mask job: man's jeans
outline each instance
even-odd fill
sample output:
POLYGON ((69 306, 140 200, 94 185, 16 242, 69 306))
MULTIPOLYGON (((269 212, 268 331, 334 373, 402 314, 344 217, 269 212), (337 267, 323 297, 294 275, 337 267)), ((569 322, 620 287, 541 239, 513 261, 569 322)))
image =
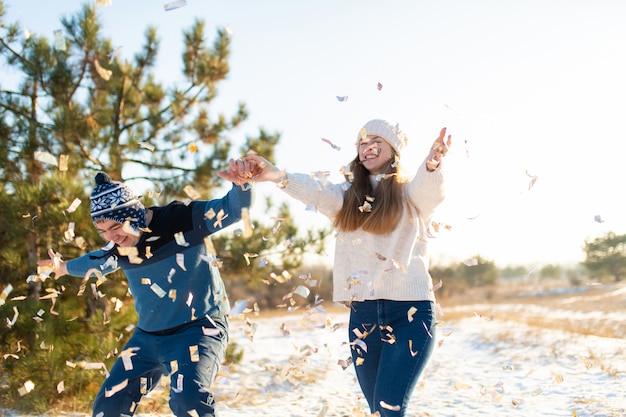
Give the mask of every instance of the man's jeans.
POLYGON ((372 413, 379 412, 381 417, 392 416, 405 416, 407 406, 412 393, 433 351, 435 344, 435 317, 434 306, 431 301, 411 301, 367 300, 352 303, 349 327, 349 337, 352 348, 352 357, 359 383, 372 413))
POLYGON ((94 402, 93 409, 93 417, 118 417, 123 415, 132 416, 140 399, 158 385, 162 375, 170 375, 170 407, 176 416, 184 416, 215 417, 215 401, 209 389, 212 382, 224 357, 228 341, 227 329, 228 325, 225 319, 208 319, 204 318, 168 331, 149 333, 137 328, 113 366, 110 374, 103 384, 94 402))

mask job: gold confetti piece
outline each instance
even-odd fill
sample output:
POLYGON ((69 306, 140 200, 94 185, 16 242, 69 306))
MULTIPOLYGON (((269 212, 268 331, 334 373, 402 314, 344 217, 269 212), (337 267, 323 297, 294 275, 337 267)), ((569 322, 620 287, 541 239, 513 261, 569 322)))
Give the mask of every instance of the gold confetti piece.
POLYGON ((339 359, 337 364, 341 366, 343 370, 345 370, 351 365, 352 361, 352 357, 350 355, 347 359, 343 360, 344 359, 339 359))
POLYGON ((334 149, 338 151, 342 150, 340 149, 342 148, 338 146, 333 143, 328 139, 324 138, 321 138, 321 140, 325 142, 331 146, 334 149))
POLYGON ((200 361, 198 349, 198 345, 192 345, 194 346, 189 346, 189 348, 190 358, 191 362, 198 362, 200 361))
POLYGON ((412 340, 410 340, 408 341, 409 345, 409 350, 412 357, 414 357, 418 355, 420 353, 417 351, 413 351, 413 344, 412 340))
POLYGON ((383 408, 393 411, 400 411, 401 407, 400 405, 391 405, 381 400, 380 402, 380 406, 383 408))
POLYGON ((348 96, 336 96, 337 100, 341 102, 344 102, 348 100, 348 96))
POLYGON ((134 246, 130 247, 119 247, 118 245, 117 250, 119 254, 119 255, 129 257, 136 256, 134 257, 138 256, 138 251, 137 247, 134 246))
POLYGON ((126 379, 114 386, 109 389, 105 389, 105 397, 107 398, 112 396, 124 389, 128 386, 128 379, 126 379))
POLYGON ((197 146, 196 142, 192 142, 188 145, 188 149, 191 154, 196 153, 198 150, 198 144, 197 146))
POLYGON ((68 171, 68 169, 69 155, 65 154, 61 154, 59 157, 59 170, 60 172, 64 172, 68 171))
POLYGON ((112 75, 112 71, 101 66, 97 58, 94 59, 94 64, 96 71, 101 78, 106 81, 110 79, 112 75))
POLYGON ((164 298, 166 294, 166 292, 156 283, 155 283, 150 286, 150 287, 155 294, 160 298, 164 298))
POLYGON ((139 142, 138 144, 139 146, 152 152, 157 148, 153 145, 147 142, 139 142))
POLYGON ((553 377, 553 382, 556 384, 561 384, 564 380, 563 376, 559 374, 558 374, 553 377))
POLYGON ((183 188, 183 192, 191 199, 196 200, 202 197, 201 196, 199 192, 195 190, 193 186, 189 185, 187 185, 183 188))
POLYGON ((63 33, 61 29, 58 29, 53 31, 54 37, 54 46, 55 50, 60 51, 65 51, 66 49, 66 42, 63 33))
POLYGON ((102 6, 111 6, 112 2, 112 0, 96 0, 96 4, 102 6))
POLYGON ((228 217, 228 214, 224 214, 224 213, 223 209, 220 209, 216 216, 216 220, 213 225, 214 228, 217 228, 218 224, 221 229, 223 227, 222 222, 224 219, 228 217))
POLYGON ((177 372, 178 370, 178 364, 177 360, 174 360, 170 361, 170 367, 171 369, 170 374, 173 374, 177 372))
POLYGON ((185 0, 179 0, 175 1, 164 4, 164 9, 165 11, 169 11, 183 7, 187 5, 187 1, 185 0))
POLYGON ((243 235, 241 235, 245 238, 250 238, 253 234, 253 226, 251 222, 249 210, 250 209, 246 207, 241 209, 241 217, 243 224, 243 235))
POLYGON ((35 151, 34 153, 34 157, 37 161, 51 165, 55 166, 59 166, 57 160, 55 156, 48 152, 42 151, 35 151))

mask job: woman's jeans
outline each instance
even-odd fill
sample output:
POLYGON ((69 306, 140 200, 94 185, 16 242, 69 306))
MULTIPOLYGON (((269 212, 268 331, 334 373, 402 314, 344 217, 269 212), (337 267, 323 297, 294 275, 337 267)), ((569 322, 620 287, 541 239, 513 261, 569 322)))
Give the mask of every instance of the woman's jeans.
POLYGON ((352 357, 359 383, 372 413, 379 412, 381 417, 392 416, 405 416, 408 403, 419 377, 423 372, 435 346, 435 317, 434 306, 431 301, 411 301, 367 300, 352 303, 349 327, 349 337, 351 344, 352 357))
POLYGON ((149 333, 137 328, 113 366, 109 375, 103 384, 93 404, 93 417, 106 417, 133 416, 141 397, 157 386, 163 375, 170 375, 170 406, 175 416, 184 416, 215 417, 215 401, 209 389, 212 382, 224 357, 228 341, 228 325, 226 319, 210 319, 204 318, 167 331, 153 333, 149 333))

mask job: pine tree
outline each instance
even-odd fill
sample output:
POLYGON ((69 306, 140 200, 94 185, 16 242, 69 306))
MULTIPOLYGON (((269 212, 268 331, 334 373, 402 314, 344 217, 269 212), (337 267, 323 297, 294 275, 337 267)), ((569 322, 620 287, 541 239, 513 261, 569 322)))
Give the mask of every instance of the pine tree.
MULTIPOLYGON (((13 77, 0 80, 0 307, 0 320, 7 324, 0 331, 0 342, 7 357, 0 368, 0 404, 30 412, 43 412, 70 397, 78 407, 86 407, 103 378, 103 370, 88 370, 88 364, 101 362, 108 367, 128 337, 127 327, 136 319, 123 275, 116 273, 103 280, 57 279, 37 272, 37 260, 46 258, 49 247, 70 259, 103 245, 89 219, 88 196, 96 171, 105 171, 118 181, 142 177, 152 182, 161 194, 144 197, 145 205, 190 197, 181 190, 190 183, 203 197, 213 198, 224 185, 215 173, 224 168, 233 149, 227 133, 247 119, 246 105, 241 103, 234 115, 209 117, 209 108, 217 95, 217 86, 229 73, 230 36, 226 29, 218 29, 211 46, 205 37, 205 23, 199 19, 183 34, 182 81, 175 85, 162 85, 154 75, 159 43, 156 27, 147 27, 143 46, 130 61, 117 54, 113 42, 102 35, 100 22, 95 5, 84 5, 75 15, 61 18, 61 29, 52 41, 43 36, 23 34, 18 23, 5 23, 4 2, 0 1, 0 59, 13 77), (34 384, 37 395, 28 395, 29 380, 34 384)), ((282 228, 255 222, 255 235, 243 240, 240 233, 221 234, 216 241, 227 287, 233 289, 245 283, 267 299, 274 286, 262 286, 270 270, 295 269, 301 264, 304 251, 322 252, 326 229, 304 238, 296 237, 298 231, 286 207, 279 208, 282 228), (275 253, 267 268, 258 262, 275 253), (278 251, 279 242, 292 242, 278 251)), ((252 149, 271 159, 281 136, 261 131, 257 138, 247 138, 238 151, 240 155, 252 149)))

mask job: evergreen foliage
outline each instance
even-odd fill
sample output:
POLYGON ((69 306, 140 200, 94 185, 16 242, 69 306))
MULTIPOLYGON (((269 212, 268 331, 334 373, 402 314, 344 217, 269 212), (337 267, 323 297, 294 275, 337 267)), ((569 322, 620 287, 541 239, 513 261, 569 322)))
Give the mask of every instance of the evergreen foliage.
MULTIPOLYGON (((61 18, 62 38, 51 40, 36 33, 26 37, 18 22, 5 22, 4 2, 0 0, 0 61, 7 74, 0 82, 0 295, 0 336, 3 358, 0 364, 0 405, 25 412, 45 413, 61 404, 73 404, 74 411, 86 411, 112 363, 126 341, 136 317, 123 273, 88 278, 56 277, 37 270, 37 260, 46 259, 49 247, 69 260, 104 245, 91 223, 88 200, 96 171, 106 171, 114 180, 148 179, 155 187, 142 199, 145 206, 190 198, 182 189, 189 184, 206 200, 221 195, 226 185, 215 173, 224 168, 234 149, 228 133, 247 119, 247 109, 242 102, 232 116, 209 111, 219 84, 229 73, 230 37, 226 30, 218 29, 212 42, 207 41, 205 23, 199 19, 183 33, 182 79, 168 86, 157 81, 154 71, 160 42, 156 27, 147 27, 143 46, 130 60, 119 55, 112 41, 104 37, 95 5, 85 4, 77 13, 61 18)), ((229 291, 254 303, 258 297, 264 306, 275 306, 301 282, 289 281, 279 285, 268 280, 269 273, 287 270, 296 277, 305 252, 322 253, 329 230, 314 231, 301 238, 286 205, 277 209, 280 226, 254 221, 255 231, 251 238, 243 238, 240 232, 224 232, 214 239, 223 265, 221 272, 229 291)), ((260 130, 258 137, 248 138, 237 152, 242 155, 251 149, 272 160, 280 136, 260 130)), ((316 288, 308 300, 297 300, 302 304, 315 302, 316 288)), ((232 359, 240 354, 231 347, 232 359)), ((268 202, 267 211, 275 210, 268 202)))

